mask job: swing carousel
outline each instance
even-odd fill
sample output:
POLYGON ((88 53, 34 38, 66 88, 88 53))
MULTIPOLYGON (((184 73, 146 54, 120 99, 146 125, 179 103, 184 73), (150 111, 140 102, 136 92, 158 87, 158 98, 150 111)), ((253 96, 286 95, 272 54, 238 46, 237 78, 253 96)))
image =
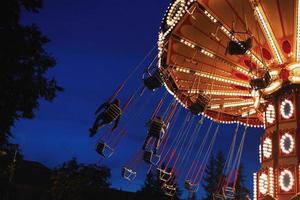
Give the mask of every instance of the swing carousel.
POLYGON ((238 123, 253 127, 265 127, 265 132, 261 139, 261 143, 259 152, 261 168, 254 176, 253 199, 300 199, 297 195, 300 191, 299 179, 300 165, 300 146, 298 146, 299 136, 298 131, 300 106, 300 0, 275 0, 267 1, 245 0, 176 0, 171 3, 163 20, 158 40, 159 58, 158 65, 160 73, 169 75, 163 85, 182 106, 192 111, 200 112, 205 116, 220 123, 238 123))
MULTIPOLYGON (((141 93, 136 91, 127 99, 121 113, 126 114, 146 90, 154 93, 158 88, 163 87, 174 97, 165 107, 165 93, 157 103, 150 118, 148 133, 143 148, 126 163, 122 169, 122 176, 129 181, 133 181, 138 174, 139 160, 144 161, 150 166, 148 172, 152 169, 156 170, 166 195, 175 196, 177 181, 183 180, 185 188, 191 193, 198 192, 208 161, 219 133, 220 124, 237 124, 223 171, 223 176, 219 178, 214 199, 236 199, 235 191, 237 178, 248 127, 264 128, 265 132, 261 138, 258 155, 261 165, 260 170, 253 175, 253 199, 277 199, 281 200, 300 199, 300 150, 298 128, 300 124, 300 62, 300 0, 271 0, 267 1, 249 0, 174 0, 169 6, 161 24, 158 41, 158 52, 143 73, 143 88, 141 93), (211 119, 207 129, 203 131, 204 118, 211 119), (184 120, 178 120, 183 110, 188 111, 184 120), (242 128, 241 137, 237 136, 242 128), (174 126, 180 127, 177 131, 174 126), (191 152, 196 148, 197 152, 191 152)), ((127 122, 124 128, 119 129, 113 134, 109 132, 102 135, 97 147, 97 152, 105 158, 111 157, 117 145, 128 132, 127 122)), ((110 100, 116 99, 127 81, 138 68, 136 68, 114 93, 110 100)), ((139 115, 137 110, 133 115, 139 115)))

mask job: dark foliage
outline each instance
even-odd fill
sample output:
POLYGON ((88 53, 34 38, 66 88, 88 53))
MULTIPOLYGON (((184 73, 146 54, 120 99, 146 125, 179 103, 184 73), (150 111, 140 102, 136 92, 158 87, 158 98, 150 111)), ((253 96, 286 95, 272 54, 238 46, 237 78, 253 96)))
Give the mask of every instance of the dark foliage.
POLYGON ((77 163, 76 159, 74 159, 65 163, 60 167, 54 171, 52 178, 52 186, 50 191, 50 195, 52 200, 75 200, 96 199, 100 192, 102 192, 109 188, 110 185, 109 181, 110 175, 110 170, 104 167, 97 165, 85 165, 77 163))
MULTIPOLYGON (((224 155, 220 150, 216 156, 216 157, 212 156, 210 159, 206 169, 204 180, 205 182, 203 186, 205 191, 205 196, 202 200, 209 200, 213 199, 213 195, 216 193, 221 193, 222 191, 222 178, 224 178, 223 169, 225 165, 226 159, 225 161, 224 155)), ((249 193, 249 189, 246 188, 245 183, 246 179, 245 181, 244 169, 242 165, 240 165, 237 179, 236 184, 236 199, 239 200, 244 200, 245 198, 249 193)), ((233 185, 233 183, 230 184, 233 185)))
POLYGON ((0 21, 0 91, 1 94, 0 99, 0 144, 6 142, 10 133, 10 129, 14 125, 16 121, 23 118, 30 119, 34 117, 34 110, 39 108, 39 99, 44 99, 51 102, 55 97, 57 91, 64 90, 56 84, 55 78, 50 80, 46 78, 46 72, 51 68, 55 66, 55 59, 44 50, 44 45, 49 42, 48 38, 42 34, 37 26, 33 24, 28 26, 22 25, 20 22, 21 11, 34 12, 38 12, 42 6, 42 0, 0 0, 0 10, 1 14, 0 21))
POLYGON ((244 166, 242 165, 241 164, 238 171, 238 175, 236 185, 236 199, 239 200, 244 200, 247 195, 249 195, 250 190, 245 186, 246 176, 245 178, 244 170, 244 166))

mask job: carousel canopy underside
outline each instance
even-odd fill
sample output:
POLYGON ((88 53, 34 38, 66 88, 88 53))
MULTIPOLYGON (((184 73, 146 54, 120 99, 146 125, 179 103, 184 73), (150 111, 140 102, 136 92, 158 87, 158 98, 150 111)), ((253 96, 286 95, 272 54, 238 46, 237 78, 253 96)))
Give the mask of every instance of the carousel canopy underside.
POLYGON ((267 101, 266 97, 282 86, 287 81, 291 84, 290 77, 293 71, 289 70, 290 63, 294 63, 298 61, 297 41, 298 31, 297 27, 299 19, 297 18, 298 8, 298 1, 290 0, 253 1, 249 0, 204 0, 192 1, 177 0, 171 4, 165 17, 159 37, 159 57, 166 57, 160 61, 160 68, 164 68, 171 76, 166 83, 167 87, 184 106, 188 106, 188 102, 194 102, 200 92, 209 95, 211 99, 205 114, 210 117, 225 123, 238 121, 256 126, 263 125, 263 113, 259 113, 259 109, 267 101), (243 55, 231 55, 225 51, 230 41, 244 41, 253 36, 252 48, 243 55), (268 88, 257 91, 251 88, 250 81, 258 77, 262 69, 270 72, 273 81, 268 88))

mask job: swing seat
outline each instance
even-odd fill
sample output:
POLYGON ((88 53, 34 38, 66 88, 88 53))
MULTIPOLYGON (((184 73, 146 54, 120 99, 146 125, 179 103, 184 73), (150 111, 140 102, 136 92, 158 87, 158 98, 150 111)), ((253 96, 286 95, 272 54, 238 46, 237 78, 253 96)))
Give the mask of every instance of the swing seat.
POLYGON ((193 184, 189 181, 191 180, 185 180, 184 187, 185 185, 185 187, 188 191, 193 193, 198 191, 199 185, 200 184, 193 184))
POLYGON ((164 184, 163 188, 165 195, 172 197, 175 196, 176 192, 176 187, 175 187, 172 185, 164 184))
POLYGON ((226 199, 235 199, 235 192, 234 188, 230 187, 223 187, 223 195, 225 198, 226 199))
POLYGON ((127 180, 131 182, 132 181, 136 178, 137 173, 134 171, 125 167, 123 167, 122 170, 122 177, 127 180))
POLYGON ((154 165, 157 165, 160 160, 160 155, 154 154, 153 151, 145 151, 143 155, 143 160, 147 163, 154 165))
POLYGON ((98 142, 96 148, 97 153, 104 157, 105 158, 110 158, 112 155, 114 151, 114 149, 107 144, 103 142, 98 142))
POLYGON ((265 72, 264 72, 263 76, 255 79, 251 80, 250 84, 252 89, 256 90, 265 89, 269 85, 271 81, 271 77, 268 71, 267 71, 265 72))
POLYGON ((159 179, 164 182, 168 182, 171 178, 172 177, 172 173, 170 172, 166 172, 165 170, 158 168, 157 167, 157 172, 159 176, 159 179))
POLYGON ((200 113, 204 112, 204 111, 210 100, 210 99, 207 95, 203 94, 200 94, 195 102, 188 107, 189 111, 193 114, 195 115, 199 115, 200 113))
POLYGON ((159 119, 153 119, 151 122, 151 124, 149 128, 149 132, 151 136, 152 134, 152 136, 162 138, 161 133, 166 126, 163 120, 159 119))
POLYGON ((245 55, 247 51, 251 49, 252 47, 252 39, 250 36, 247 40, 239 42, 231 40, 228 45, 227 50, 230 55, 245 55))
POLYGON ((155 74, 143 79, 145 87, 149 89, 150 90, 154 90, 162 86, 164 81, 163 82, 162 74, 158 71, 157 71, 154 73, 155 74))

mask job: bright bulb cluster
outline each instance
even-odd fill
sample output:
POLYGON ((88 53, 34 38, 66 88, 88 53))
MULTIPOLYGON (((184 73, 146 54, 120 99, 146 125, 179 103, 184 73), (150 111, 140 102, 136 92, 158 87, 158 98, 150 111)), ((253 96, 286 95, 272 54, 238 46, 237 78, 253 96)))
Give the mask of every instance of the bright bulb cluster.
POLYGON ((183 12, 185 5, 185 0, 176 0, 174 4, 171 7, 167 15, 167 24, 170 26, 174 26, 180 19, 183 15, 183 14, 182 10, 183 12))
POLYGON ((257 200, 257 175, 255 172, 253 175, 253 200, 257 200))
POLYGON ((283 134, 280 140, 280 146, 283 153, 288 154, 292 153, 295 146, 295 143, 293 137, 289 133, 285 133, 284 136, 283 134))
POLYGON ((292 172, 289 170, 286 169, 284 170, 280 173, 279 179, 279 183, 280 187, 282 190, 287 192, 291 190, 294 184, 294 178, 292 172))
POLYGON ((262 10, 259 6, 256 6, 254 9, 259 22, 267 38, 269 44, 271 48, 275 55, 276 59, 279 64, 283 64, 283 60, 281 56, 279 51, 275 42, 274 36, 272 35, 272 31, 271 31, 267 20, 262 10))
POLYGON ((266 121, 271 124, 273 124, 275 120, 275 109, 273 105, 271 104, 269 104, 266 109, 266 121))
POLYGON ((266 158, 270 158, 272 154, 272 140, 270 138, 266 138, 263 143, 263 156, 266 158))
POLYGON ((292 116, 294 111, 294 107, 292 101, 287 99, 284 99, 286 100, 282 101, 280 109, 281 114, 284 119, 290 119, 292 116))
POLYGON ((268 192, 268 175, 266 173, 262 173, 259 178, 259 184, 258 182, 259 192, 264 195, 265 194, 268 192))

